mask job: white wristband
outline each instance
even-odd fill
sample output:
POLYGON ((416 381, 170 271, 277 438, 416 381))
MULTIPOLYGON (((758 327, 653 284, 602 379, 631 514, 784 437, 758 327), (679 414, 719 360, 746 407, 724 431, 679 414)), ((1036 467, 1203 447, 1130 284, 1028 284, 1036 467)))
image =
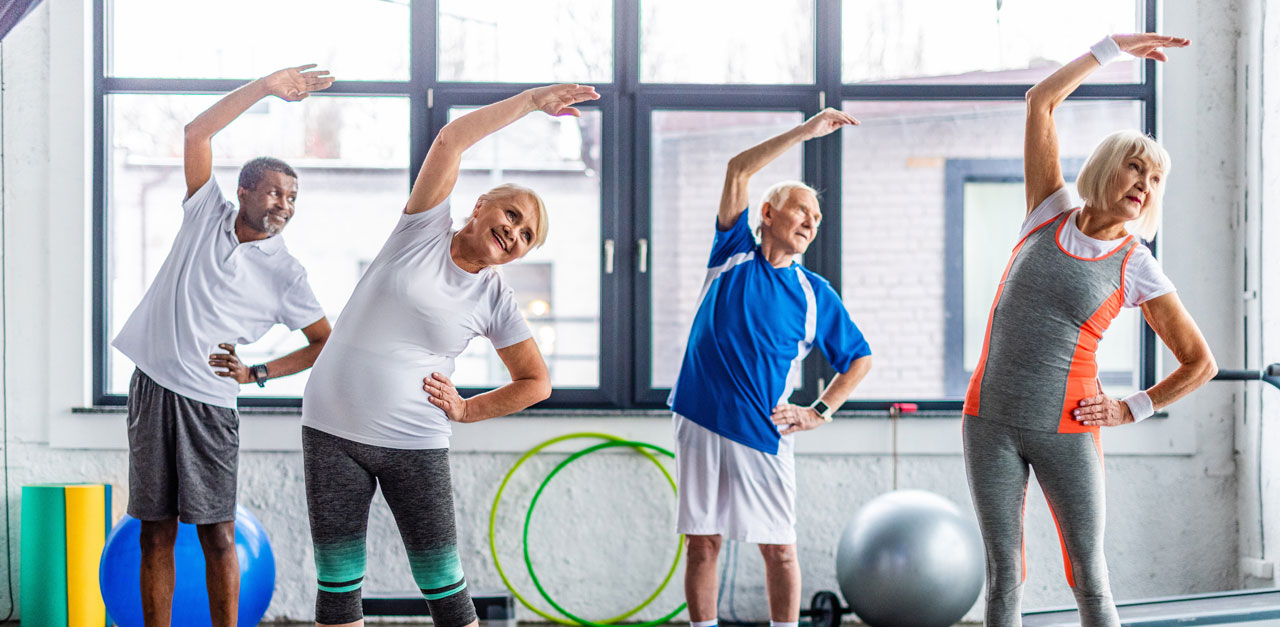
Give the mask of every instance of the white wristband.
POLYGON ((1123 402, 1127 404, 1134 418, 1135 423, 1150 417, 1155 413, 1153 402, 1145 391, 1140 390, 1123 399, 1123 402))
POLYGON ((1123 58, 1125 54, 1111 37, 1107 36, 1091 46, 1090 51, 1097 60, 1100 65, 1104 66, 1112 62, 1123 58))

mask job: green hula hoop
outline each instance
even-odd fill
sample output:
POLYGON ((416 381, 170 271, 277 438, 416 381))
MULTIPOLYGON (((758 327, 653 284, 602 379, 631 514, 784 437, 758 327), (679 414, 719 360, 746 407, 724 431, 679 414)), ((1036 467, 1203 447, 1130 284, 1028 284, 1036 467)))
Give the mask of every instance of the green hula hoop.
MULTIPOLYGON (((560 436, 544 441, 523 454, 510 469, 501 482, 491 508, 488 533, 490 550, 496 570, 506 587, 521 604, 536 614, 554 623, 576 627, 579 623, 553 615, 535 606, 522 595, 514 586, 503 570, 498 554, 495 537, 496 515, 501 498, 508 483, 517 470, 529 459, 547 447, 566 440, 582 438, 592 438, 615 442, 625 441, 621 438, 610 434, 591 432, 579 432, 560 436)), ((679 549, 670 570, 662 585, 640 605, 630 611, 614 617, 598 621, 603 624, 611 624, 629 617, 647 606, 658 596, 668 583, 677 569, 681 551, 679 549)), ((675 482, 668 471, 652 454, 640 447, 635 447, 638 452, 648 458, 658 467, 675 491, 675 482)))
MULTIPOLYGON (((534 570, 529 552, 528 533, 533 512, 540 496, 553 477, 572 462, 586 455, 606 448, 629 447, 637 449, 650 449, 674 459, 674 454, 667 449, 648 443, 633 441, 617 440, 594 445, 573 454, 558 464, 549 474, 536 491, 532 499, 526 515, 522 540, 524 552, 524 559, 531 578, 535 586, 544 599, 558 611, 582 625, 589 627, 608 627, 605 623, 595 622, 580 618, 566 610, 549 595, 541 584, 534 570)), ((651 627, 668 622, 687 607, 682 602, 678 607, 667 615, 647 622, 637 623, 632 627, 651 627)), ((674 571, 674 566, 660 587, 640 608, 652 601, 665 587, 670 580, 674 571)), ((677 563, 683 546, 684 536, 681 534, 677 551, 677 563)))

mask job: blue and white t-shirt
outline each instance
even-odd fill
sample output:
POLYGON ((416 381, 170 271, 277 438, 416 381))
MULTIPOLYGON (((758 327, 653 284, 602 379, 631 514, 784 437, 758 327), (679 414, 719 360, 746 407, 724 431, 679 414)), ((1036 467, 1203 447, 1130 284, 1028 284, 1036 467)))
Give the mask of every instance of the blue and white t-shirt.
POLYGON ((838 372, 846 372, 853 361, 870 353, 870 348, 829 282, 797 263, 776 269, 765 259, 748 226, 748 211, 744 211, 735 224, 727 231, 716 230, 701 301, 691 329, 682 365, 668 402, 673 411, 726 438, 767 453, 777 454, 780 435, 771 418, 772 409, 791 395, 793 375, 798 376, 800 362, 815 345, 838 372))

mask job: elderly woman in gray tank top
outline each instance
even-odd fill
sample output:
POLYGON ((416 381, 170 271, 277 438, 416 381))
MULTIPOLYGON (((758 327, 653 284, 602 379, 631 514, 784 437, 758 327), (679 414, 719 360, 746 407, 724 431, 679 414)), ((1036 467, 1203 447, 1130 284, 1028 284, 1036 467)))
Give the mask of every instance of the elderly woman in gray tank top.
POLYGON ((1196 389, 1216 373, 1216 365, 1205 340, 1152 255, 1128 228, 1147 240, 1155 234, 1170 158, 1156 141, 1136 131, 1120 131, 1105 138, 1083 166, 1076 185, 1085 207, 1073 208, 1061 169, 1054 110, 1092 73, 1103 64, 1128 55, 1166 61, 1162 48, 1186 47, 1189 40, 1152 34, 1109 36, 1028 91, 1024 156, 1027 216, 992 306, 981 356, 965 398, 963 437, 968 478, 986 549, 987 573, 986 624, 1019 625, 1024 566, 1023 510, 1030 468, 1034 469, 1058 527, 1066 556, 1066 578, 1078 602, 1082 625, 1119 625, 1103 553, 1105 506, 1100 428, 1138 422, 1196 389), (1141 307, 1147 321, 1179 361, 1179 367, 1154 386, 1120 400, 1104 394, 1098 385, 1095 352, 1103 332, 1122 307, 1141 307))
POLYGON ((371 498, 380 486, 399 528, 415 583, 428 603, 434 623, 443 627, 475 626, 477 619, 457 552, 448 453, 452 422, 472 422, 513 413, 549 397, 550 376, 512 292, 493 267, 518 259, 545 240, 548 225, 545 206, 536 192, 516 185, 500 185, 479 197, 466 224, 455 231, 447 202, 457 181, 461 156, 469 146, 538 109, 550 115, 579 115, 573 104, 599 97, 590 86, 555 85, 532 89, 464 115, 441 129, 429 150, 398 223, 356 287, 308 381, 303 400, 303 447, 307 498, 317 573, 316 622, 321 625, 363 625, 361 590, 366 565, 365 538, 371 498), (512 380, 494 390, 463 400, 450 380, 456 358, 477 335, 490 339, 512 380))

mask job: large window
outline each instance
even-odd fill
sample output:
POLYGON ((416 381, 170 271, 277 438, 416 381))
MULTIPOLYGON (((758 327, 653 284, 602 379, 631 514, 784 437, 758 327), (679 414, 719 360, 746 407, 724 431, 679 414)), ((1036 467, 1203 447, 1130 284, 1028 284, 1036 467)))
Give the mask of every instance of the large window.
MULTIPOLYGON (((875 366, 860 388, 862 398, 961 398, 981 350, 988 313, 1026 211, 1023 191, 1021 158, 1025 108, 1022 102, 950 100, 942 101, 847 101, 844 108, 863 123, 846 131, 843 158, 842 295, 855 320, 874 342, 875 366)), ((1074 171, 1103 136, 1116 129, 1141 127, 1140 103, 1129 101, 1077 101, 1065 103, 1055 114, 1069 187, 1074 185, 1074 171)), ((1127 381, 1102 364, 1108 392, 1133 388, 1137 348, 1134 310, 1127 310, 1107 334, 1102 348, 1127 347, 1127 381)))
MULTIPOLYGON (((95 0, 98 141, 95 147, 95 403, 122 403, 132 365, 108 345, 163 263, 181 219, 182 126, 223 93, 278 68, 315 61, 339 78, 332 88, 298 104, 265 99, 215 137, 215 177, 232 200, 240 163, 264 153, 286 159, 299 171, 298 215, 283 235, 301 261, 330 319, 334 320, 395 222, 432 137, 449 119, 544 81, 593 83, 602 96, 575 119, 530 115, 468 151, 450 206, 456 225, 466 220, 478 195, 499 181, 522 183, 541 191, 552 213, 547 245, 503 269, 551 371, 555 391, 546 406, 564 408, 661 408, 678 369, 702 284, 726 162, 731 156, 829 106, 843 107, 863 124, 792 150, 751 179, 752 212, 763 189, 780 179, 801 179, 820 190, 825 223, 803 263, 831 281, 872 345, 877 364, 851 406, 870 410, 899 400, 955 411, 980 341, 993 283, 1006 260, 1021 211, 1022 95, 1030 85, 1081 53, 1104 32, 1153 30, 1155 0, 1088 0, 1089 11, 1067 12, 1046 3, 980 0, 783 0, 745 12, 729 1, 575 0, 470 2, 459 0, 288 0, 264 6, 239 0, 211 8, 156 0, 95 0)), ((1128 60, 1098 71, 1057 114, 1065 162, 1073 168, 1109 130, 1154 127, 1154 64, 1128 60)), ((1131 313, 1114 324, 1103 347, 1102 379, 1111 393, 1153 382, 1153 334, 1131 313)), ((508 376, 489 343, 478 339, 457 361, 456 381, 470 393, 502 384, 508 376)), ((260 389, 245 385, 243 404, 296 405, 307 376, 304 372, 260 389)), ((302 334, 279 328, 239 353, 256 364, 303 345, 302 334)), ((832 372, 817 352, 806 363, 795 402, 808 402, 832 372)))

